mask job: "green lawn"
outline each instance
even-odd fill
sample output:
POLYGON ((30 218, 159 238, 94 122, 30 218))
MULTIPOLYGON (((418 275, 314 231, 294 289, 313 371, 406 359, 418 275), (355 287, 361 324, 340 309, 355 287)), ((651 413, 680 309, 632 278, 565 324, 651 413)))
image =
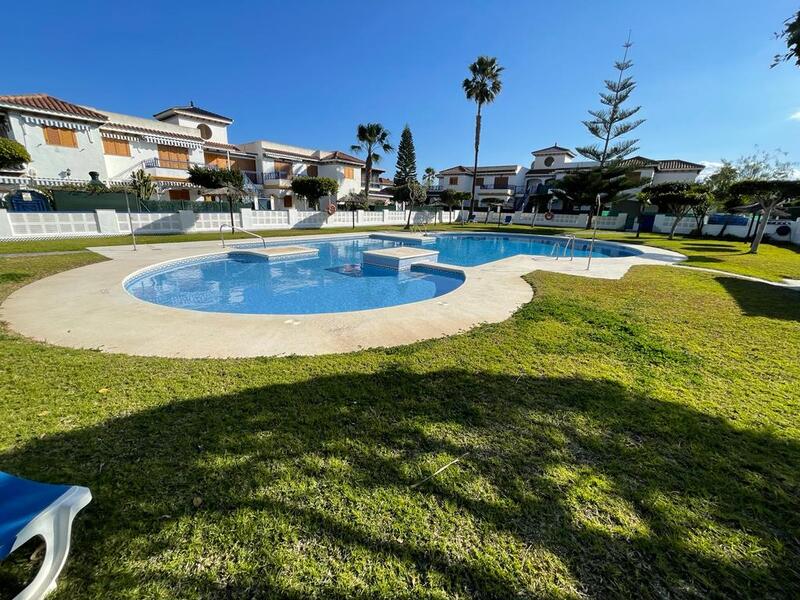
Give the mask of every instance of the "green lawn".
MULTIPOLYGON (((33 479, 88 485, 95 499, 76 521, 72 554, 53 599, 164 598, 635 598, 797 598, 800 588, 800 294, 728 277, 660 267, 639 267, 617 282, 540 273, 528 276, 536 297, 508 321, 449 338, 393 349, 327 357, 235 360, 177 360, 130 357, 49 347, 0 331, 0 469, 33 479), (455 459, 460 459, 435 477, 425 479, 455 459)), ((86 254, 0 260, 0 297, 41 276, 101 258, 86 254)), ((32 546, 0 565, 0 588, 8 592, 33 569, 32 546)))

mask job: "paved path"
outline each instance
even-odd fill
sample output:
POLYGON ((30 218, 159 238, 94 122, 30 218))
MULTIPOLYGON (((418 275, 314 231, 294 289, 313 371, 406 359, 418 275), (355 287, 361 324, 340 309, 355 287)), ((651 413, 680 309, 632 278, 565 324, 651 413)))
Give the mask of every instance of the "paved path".
MULTIPOLYGON (((112 259, 65 271, 29 284, 10 295, 0 308, 0 318, 14 330, 34 339, 64 346, 140 355, 191 358, 209 357, 226 358, 295 354, 306 355, 348 352, 371 347, 389 347, 456 334, 483 323, 502 322, 533 297, 533 290, 522 276, 537 270, 564 273, 591 278, 620 279, 633 265, 667 265, 686 258, 674 252, 640 245, 636 257, 595 257, 588 272, 586 259, 558 260, 543 256, 519 255, 473 267, 448 267, 465 272, 465 283, 448 294, 424 301, 372 310, 319 314, 227 314, 178 309, 141 301, 126 292, 122 283, 132 273, 153 265, 194 256, 226 252, 217 241, 142 245, 135 253, 130 246, 98 247, 91 250, 112 259)), ((286 243, 299 244, 332 235, 285 238, 286 243)))
POLYGON ((680 263, 674 265, 683 269, 687 269, 719 275, 727 276, 739 279, 760 283, 792 290, 796 291, 800 291, 800 280, 784 279, 784 282, 775 282, 755 277, 709 268, 692 266, 680 263))

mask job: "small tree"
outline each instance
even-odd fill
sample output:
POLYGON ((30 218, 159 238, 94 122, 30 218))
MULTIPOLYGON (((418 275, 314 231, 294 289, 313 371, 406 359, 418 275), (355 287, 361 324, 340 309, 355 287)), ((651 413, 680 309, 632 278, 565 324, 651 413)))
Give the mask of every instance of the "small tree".
POLYGON ((706 218, 717 206, 716 199, 705 184, 695 183, 690 191, 697 196, 698 202, 692 206, 692 214, 696 220, 698 237, 702 237, 706 218))
POLYGON ((756 254, 763 237, 768 222, 774 209, 781 206, 800 199, 800 180, 744 180, 734 183, 731 187, 731 193, 740 198, 746 198, 760 205, 764 213, 762 220, 760 221, 750 248, 749 252, 756 254))
POLYGON ((449 189, 444 189, 439 196, 439 201, 447 207, 450 217, 450 221, 452 224, 452 212, 453 208, 463 206, 463 203, 470 199, 470 195, 468 192, 449 189))
POLYGON ((702 196, 695 191, 694 184, 686 182, 669 182, 646 186, 641 192, 641 198, 644 202, 656 205, 661 209, 665 210, 675 218, 670 230, 669 239, 672 240, 679 223, 692 209, 696 205, 702 201, 702 196))
POLYGON ((314 209, 318 211, 320 198, 327 195, 335 195, 338 191, 338 184, 334 179, 325 177, 309 177, 301 176, 293 179, 291 185, 292 191, 296 194, 306 198, 314 209))
POLYGON ((640 185, 632 179, 628 170, 620 165, 611 165, 604 169, 599 167, 576 171, 555 182, 552 191, 555 197, 561 199, 566 207, 570 207, 586 205, 595 206, 598 195, 601 195, 601 204, 607 205, 612 203, 622 191, 640 185))
MULTIPOLYGON (((592 118, 582 122, 592 136, 598 139, 601 143, 577 147, 577 152, 581 155, 597 162, 600 169, 605 169, 607 164, 619 162, 637 150, 638 139, 618 141, 620 137, 630 132, 643 123, 644 119, 631 119, 642 107, 638 106, 627 108, 623 106, 637 85, 626 73, 634 64, 628 58, 628 53, 632 44, 629 39, 623 44, 624 52, 622 60, 615 62, 614 67, 618 72, 617 81, 605 80, 604 85, 607 91, 600 93, 600 102, 605 108, 588 111, 592 118)), ((586 227, 590 229, 595 208, 595 201, 593 201, 586 227)))
POLYGON ((156 192, 156 186, 153 182, 152 177, 142 169, 133 172, 131 176, 131 181, 130 185, 138 200, 143 201, 149 200, 156 192))
POLYGON ((20 168, 25 164, 31 161, 31 157, 26 149, 22 144, 10 139, 0 137, 0 170, 7 169, 15 169, 20 168))
POLYGON ((189 182, 202 188, 209 190, 214 193, 219 193, 226 196, 229 203, 231 227, 234 227, 233 206, 234 200, 239 200, 244 194, 244 175, 237 169, 215 168, 193 165, 188 169, 189 177, 189 182))
POLYGON ((421 205, 425 200, 427 196, 427 189, 414 179, 410 177, 402 187, 401 185, 402 194, 407 198, 409 205, 407 222, 404 229, 410 229, 411 223, 411 214, 415 205, 421 205))

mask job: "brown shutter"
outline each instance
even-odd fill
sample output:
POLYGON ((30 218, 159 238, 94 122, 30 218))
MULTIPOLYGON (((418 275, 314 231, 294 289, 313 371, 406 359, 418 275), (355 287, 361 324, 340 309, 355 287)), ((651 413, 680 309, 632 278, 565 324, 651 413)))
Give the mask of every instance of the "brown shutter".
POLYGON ((318 177, 318 166, 316 165, 309 165, 307 168, 307 176, 312 177, 318 177))
POLYGON ((502 177, 495 177, 494 181, 494 185, 495 189, 502 189, 508 186, 508 178, 509 177, 506 176, 502 177))

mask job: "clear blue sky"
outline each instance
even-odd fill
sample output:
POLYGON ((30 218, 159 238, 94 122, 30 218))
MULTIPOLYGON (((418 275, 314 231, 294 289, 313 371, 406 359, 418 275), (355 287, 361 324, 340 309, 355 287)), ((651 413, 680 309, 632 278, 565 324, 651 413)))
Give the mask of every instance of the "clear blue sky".
MULTIPOLYGON (((580 122, 595 105, 602 80, 613 75, 612 63, 619 55, 629 28, 633 29, 632 71, 639 85, 633 96, 647 122, 637 130, 643 156, 707 161, 736 157, 758 145, 764 149, 783 148, 792 160, 800 161, 800 68, 786 64, 770 70, 771 57, 784 48, 772 35, 800 5, 797 0, 592 1, 446 2, 236 2, 147 3, 69 2, 60 1, 13 3, 3 7, 4 29, 0 44, 3 59, 0 93, 46 92, 70 101, 147 117, 168 106, 190 101, 233 118, 231 142, 262 138, 304 146, 348 150, 358 122, 379 121, 389 128, 396 143, 404 123, 410 124, 415 138, 419 170, 470 163, 475 106, 465 100, 460 86, 469 65, 479 54, 494 55, 505 67, 504 88, 496 102, 485 110, 480 162, 529 164, 531 150, 557 143, 571 147, 590 141, 580 122)), ((382 164, 392 174, 394 154, 382 164)))

